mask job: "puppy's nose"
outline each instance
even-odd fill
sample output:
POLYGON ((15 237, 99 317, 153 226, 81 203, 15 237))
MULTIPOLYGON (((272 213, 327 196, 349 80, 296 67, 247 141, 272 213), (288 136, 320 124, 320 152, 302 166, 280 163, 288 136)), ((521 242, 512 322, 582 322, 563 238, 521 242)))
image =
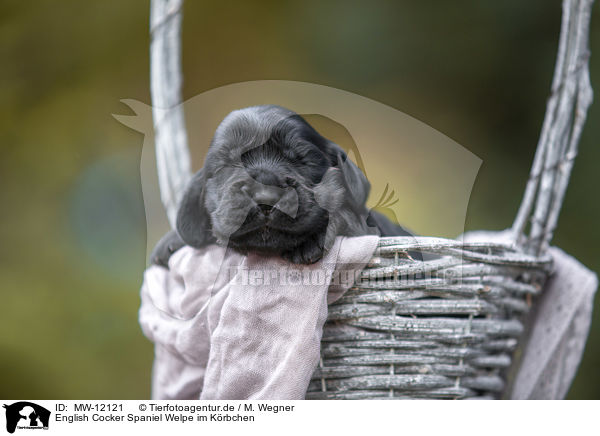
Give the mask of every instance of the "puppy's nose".
POLYGON ((285 191, 281 188, 273 186, 257 184, 253 186, 243 186, 242 189, 256 204, 260 206, 264 213, 268 213, 282 197, 285 191))
POLYGON ((257 204, 261 204, 273 206, 279 201, 283 192, 282 188, 266 186, 263 185, 254 190, 251 197, 257 204))

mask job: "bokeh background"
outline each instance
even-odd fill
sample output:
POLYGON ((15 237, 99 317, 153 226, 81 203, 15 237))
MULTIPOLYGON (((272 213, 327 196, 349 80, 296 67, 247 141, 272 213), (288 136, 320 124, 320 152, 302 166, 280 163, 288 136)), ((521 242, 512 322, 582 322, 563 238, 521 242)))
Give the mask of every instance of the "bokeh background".
MULTIPOLYGON (((142 136, 117 122, 110 114, 129 114, 119 99, 132 98, 149 104, 149 5, 147 1, 70 0, 29 2, 4 0, 0 8, 0 398, 127 399, 148 398, 153 349, 138 327, 139 288, 145 263, 145 221, 139 170, 142 136)), ((188 1, 185 6, 183 40, 184 99, 229 83, 266 79, 298 80, 339 88, 385 103, 424 122, 458 142, 483 160, 468 209, 466 229, 502 229, 510 226, 518 208, 539 133, 551 81, 559 31, 561 8, 559 0, 453 1, 302 1, 224 2, 188 1)), ((600 271, 600 204, 598 200, 600 149, 600 103, 591 108, 554 243, 595 271, 600 271)), ((600 399, 600 306, 597 302, 587 349, 569 399, 600 399)), ((600 15, 596 6, 592 17, 591 60, 592 85, 600 91, 600 15)))

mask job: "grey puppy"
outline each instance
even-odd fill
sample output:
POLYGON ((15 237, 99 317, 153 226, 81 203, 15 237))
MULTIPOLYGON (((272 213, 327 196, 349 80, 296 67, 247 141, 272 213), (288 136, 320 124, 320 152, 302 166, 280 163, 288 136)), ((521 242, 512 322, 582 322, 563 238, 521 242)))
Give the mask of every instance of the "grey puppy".
POLYGON ((285 108, 273 105, 263 105, 233 111, 221 123, 216 130, 202 169, 195 174, 189 183, 178 210, 176 230, 168 233, 161 239, 151 254, 151 262, 168 267, 168 260, 172 253, 184 245, 200 248, 213 243, 228 246, 241 253, 256 252, 267 255, 278 255, 293 263, 310 264, 322 258, 325 251, 331 248, 336 236, 357 236, 377 233, 384 236, 412 234, 373 211, 369 212, 365 205, 370 189, 370 184, 360 169, 349 159, 341 147, 322 136, 299 115, 285 108))

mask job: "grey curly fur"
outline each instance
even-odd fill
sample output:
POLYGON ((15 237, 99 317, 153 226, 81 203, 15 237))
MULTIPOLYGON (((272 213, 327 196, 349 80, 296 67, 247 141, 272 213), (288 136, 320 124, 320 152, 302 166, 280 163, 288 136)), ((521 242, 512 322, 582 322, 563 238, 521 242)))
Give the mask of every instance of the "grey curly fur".
POLYGON ((356 236, 379 233, 385 236, 410 234, 381 215, 368 210, 365 204, 370 190, 370 184, 362 172, 338 145, 324 138, 296 113, 276 105, 263 105, 233 111, 219 125, 212 140, 203 168, 197 172, 189 183, 178 210, 176 232, 170 232, 161 239, 151 255, 152 262, 166 267, 173 252, 185 245, 199 248, 214 243, 228 246, 242 253, 253 251, 271 255, 279 255, 293 263, 309 264, 318 261, 332 245, 336 236, 356 236), (259 202, 251 193, 267 193, 259 202))

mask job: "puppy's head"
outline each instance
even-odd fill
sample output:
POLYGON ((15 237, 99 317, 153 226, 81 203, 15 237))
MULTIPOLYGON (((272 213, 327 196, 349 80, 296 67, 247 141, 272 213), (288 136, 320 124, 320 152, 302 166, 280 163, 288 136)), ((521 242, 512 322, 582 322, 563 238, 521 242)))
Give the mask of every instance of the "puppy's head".
POLYGON ((318 261, 337 235, 356 235, 365 233, 366 202, 370 186, 364 175, 348 158, 340 147, 323 137, 296 113, 278 106, 266 105, 237 110, 228 115, 217 128, 206 158, 204 167, 191 180, 180 206, 177 219, 177 231, 186 244, 198 248, 213 242, 227 243, 231 247, 241 252, 254 251, 267 254, 277 254, 297 263, 310 263, 318 261))

